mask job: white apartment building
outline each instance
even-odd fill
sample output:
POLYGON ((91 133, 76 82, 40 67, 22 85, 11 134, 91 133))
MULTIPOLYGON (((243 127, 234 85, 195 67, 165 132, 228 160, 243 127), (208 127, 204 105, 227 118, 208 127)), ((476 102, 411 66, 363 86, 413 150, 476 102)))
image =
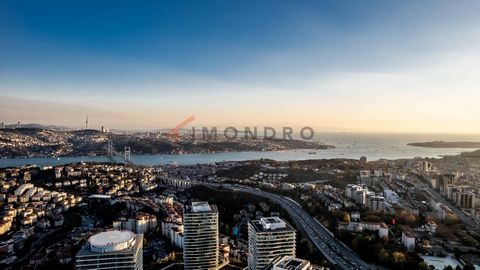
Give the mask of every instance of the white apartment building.
POLYGON ((217 269, 219 264, 219 242, 218 219, 218 211, 216 205, 210 205, 206 202, 193 202, 184 206, 184 248, 183 252, 184 262, 184 269, 188 270, 192 269, 203 270, 217 269))
POLYGON ((262 218, 259 220, 253 220, 248 223, 248 246, 249 250, 248 265, 248 269, 251 270, 261 269, 267 266, 276 258, 280 256, 291 256, 295 257, 296 251, 296 232, 292 226, 278 217, 270 217, 266 218, 262 218))

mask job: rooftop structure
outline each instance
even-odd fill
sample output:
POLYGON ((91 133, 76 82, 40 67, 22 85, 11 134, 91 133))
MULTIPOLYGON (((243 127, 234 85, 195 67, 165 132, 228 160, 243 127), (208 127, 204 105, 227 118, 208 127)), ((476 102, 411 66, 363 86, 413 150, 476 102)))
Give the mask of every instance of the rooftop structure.
POLYGON ((308 270, 312 269, 312 267, 310 263, 310 261, 301 259, 291 256, 283 256, 285 257, 281 257, 273 262, 272 267, 269 269, 276 270, 308 270))
POLYGON ((195 213, 200 212, 210 212, 211 210, 211 208, 208 202, 192 202, 191 205, 190 211, 195 213))
POLYGON ((109 195, 98 194, 95 194, 91 195, 87 198, 92 199, 111 199, 111 196, 109 195))
POLYGON ((95 269, 100 270, 105 269, 128 269, 139 270, 143 269, 143 256, 142 252, 143 246, 143 234, 135 234, 129 231, 122 231, 114 230, 104 232, 91 236, 88 241, 88 244, 83 247, 76 255, 76 264, 75 269, 80 270, 95 269))
POLYGON ((276 231, 287 231, 294 230, 294 228, 279 217, 267 217, 263 218, 258 219, 260 220, 255 220, 250 223, 257 232, 276 231))
POLYGON ((269 217, 267 218, 262 218, 261 217, 260 222, 265 230, 273 230, 277 229, 286 228, 286 224, 283 220, 278 217, 269 217))
POLYGON ((117 251, 126 250, 124 249, 130 248, 135 245, 136 240, 136 236, 133 232, 129 231, 122 231, 114 230, 100 233, 92 236, 89 240, 90 248, 92 252, 101 253, 117 251))

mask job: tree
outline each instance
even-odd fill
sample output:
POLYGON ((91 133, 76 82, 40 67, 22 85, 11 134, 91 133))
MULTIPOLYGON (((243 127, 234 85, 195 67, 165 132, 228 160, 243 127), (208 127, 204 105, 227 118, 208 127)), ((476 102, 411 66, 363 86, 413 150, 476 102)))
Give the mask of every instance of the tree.
POLYGON ((376 256, 379 262, 383 263, 387 263, 389 261, 390 255, 387 250, 386 250, 383 248, 381 248, 378 252, 377 256, 376 256))
POLYGON ((452 232, 451 228, 450 228, 444 224, 439 224, 436 230, 436 234, 441 237, 443 237, 451 234, 452 232))
POLYGON ((348 212, 344 212, 343 221, 349 223, 351 222, 350 215, 348 212))
POLYGON ((297 252, 309 260, 317 260, 315 259, 316 255, 316 250, 310 242, 304 238, 302 238, 298 241, 297 242, 297 252))
POLYGON ((363 217, 362 218, 363 221, 372 222, 383 222, 383 219, 379 216, 371 214, 370 215, 366 215, 363 217))
POLYGON ((403 252, 395 251, 393 254, 393 259, 395 263, 404 263, 406 261, 406 257, 404 253, 403 252))
POLYGON ((382 237, 382 241, 385 243, 389 242, 389 238, 388 235, 386 235, 382 237))
POLYGON ((357 237, 355 237, 352 241, 351 245, 355 250, 359 248, 359 240, 360 242, 359 237, 358 235, 357 237))
POLYGON ((425 221, 428 222, 435 222, 434 218, 431 216, 427 215, 425 218, 425 221))
POLYGON ((445 269, 442 270, 453 270, 453 267, 449 265, 443 268, 445 269))
POLYGON ((404 217, 404 221, 405 223, 410 225, 415 223, 417 219, 415 215, 411 214, 406 215, 404 217))
POLYGON ((459 259, 461 255, 461 251, 456 247, 454 249, 454 255, 455 259, 459 260, 457 259, 459 259))
POLYGON ((474 264, 473 266, 471 263, 467 263, 463 268, 463 270, 475 270, 474 264))
POLYGON ((231 228, 230 228, 229 224, 225 224, 225 233, 228 237, 229 236, 231 232, 231 228))
POLYGON ((397 216, 400 221, 401 222, 405 224, 410 225, 416 222, 417 221, 417 217, 413 214, 409 214, 407 211, 403 210, 401 210, 397 216))
POLYGON ((428 269, 428 264, 424 262, 420 262, 419 265, 419 269, 424 270, 428 270, 429 268, 428 269))
POLYGON ((333 211, 332 214, 337 220, 342 220, 344 216, 344 212, 340 211, 333 211))
POLYGON ((445 224, 451 226, 449 225, 453 225, 457 223, 458 223, 458 221, 457 217, 453 214, 447 214, 445 218, 445 224))

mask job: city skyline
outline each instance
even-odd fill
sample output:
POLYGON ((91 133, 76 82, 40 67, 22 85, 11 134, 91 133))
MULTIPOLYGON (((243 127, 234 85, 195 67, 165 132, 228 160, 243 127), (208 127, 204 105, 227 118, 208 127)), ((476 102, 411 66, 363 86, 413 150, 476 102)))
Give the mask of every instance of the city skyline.
POLYGON ((190 115, 194 115, 199 126, 310 126, 330 131, 449 133, 480 133, 480 128, 471 125, 480 121, 480 109, 476 103, 480 95, 477 88, 480 83, 476 71, 480 64, 478 2, 469 1, 461 3, 439 1, 389 3, 374 1, 368 3, 327 1, 294 3, 281 1, 247 2, 148 2, 139 6, 124 2, 95 2, 67 3, 52 1, 46 3, 3 1, 0 5, 0 122, 53 124, 82 128, 87 113, 90 117, 89 127, 98 128, 102 126, 120 129, 155 129, 172 127, 190 115))
POLYGON ((480 126, 480 90, 480 26, 480 1, 424 1, 288 0, 130 1, 2 0, 0 10, 0 269, 43 270, 179 269, 190 270, 327 270, 420 269, 469 270, 480 269, 480 126))

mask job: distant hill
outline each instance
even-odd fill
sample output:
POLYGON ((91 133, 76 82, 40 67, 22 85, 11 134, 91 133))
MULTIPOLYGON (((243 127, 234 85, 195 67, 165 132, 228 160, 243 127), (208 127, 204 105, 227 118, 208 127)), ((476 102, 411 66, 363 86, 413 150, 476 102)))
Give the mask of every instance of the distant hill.
POLYGON ((72 156, 89 156, 108 155, 107 150, 111 140, 114 152, 124 151, 125 147, 130 147, 133 154, 174 154, 197 153, 233 152, 242 151, 280 151, 292 149, 326 149, 334 147, 317 142, 298 140, 265 139, 249 140, 242 137, 231 139, 221 137, 210 139, 193 139, 189 135, 179 139, 156 133, 141 132, 129 133, 122 133, 104 132, 92 129, 76 130, 61 130, 56 126, 45 126, 34 124, 28 124, 0 130, 0 157, 49 157, 72 156))
POLYGON ((480 150, 474 150, 476 151, 468 152, 463 152, 462 151, 461 156, 465 157, 474 158, 479 158, 480 156, 480 150))
POLYGON ((455 142, 437 141, 434 141, 430 142, 423 142, 409 143, 406 145, 418 147, 437 148, 480 148, 480 142, 475 142, 463 141, 455 142))
POLYGON ((4 128, 9 129, 18 128, 33 129, 52 130, 65 131, 69 131, 73 129, 67 127, 54 125, 45 125, 34 123, 30 123, 28 124, 19 124, 21 125, 15 124, 8 124, 4 125, 4 128))
POLYGON ((103 134, 104 132, 98 130, 92 129, 84 129, 80 130, 75 130, 70 133, 72 133, 76 135, 90 135, 103 134))

